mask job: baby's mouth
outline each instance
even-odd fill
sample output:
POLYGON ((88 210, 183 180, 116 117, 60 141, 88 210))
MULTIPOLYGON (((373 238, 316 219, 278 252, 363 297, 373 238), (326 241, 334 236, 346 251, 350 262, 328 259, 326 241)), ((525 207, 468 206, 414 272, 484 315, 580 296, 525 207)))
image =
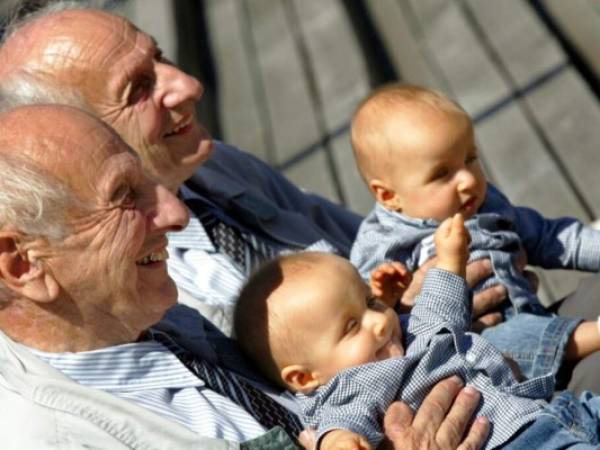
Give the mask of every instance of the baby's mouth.
POLYGON ((393 333, 389 340, 378 350, 376 354, 376 358, 378 361, 388 359, 393 357, 404 356, 405 352, 403 347, 398 337, 393 333))

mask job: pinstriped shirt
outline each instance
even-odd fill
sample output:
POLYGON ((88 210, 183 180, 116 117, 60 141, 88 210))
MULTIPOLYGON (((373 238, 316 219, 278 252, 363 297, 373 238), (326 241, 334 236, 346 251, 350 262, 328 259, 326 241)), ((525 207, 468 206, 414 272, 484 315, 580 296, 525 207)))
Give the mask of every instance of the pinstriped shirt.
POLYGON ((264 428, 236 404, 205 387, 204 383, 188 370, 171 351, 158 342, 147 341, 110 347, 93 351, 73 353, 49 353, 31 349, 35 355, 78 383, 88 387, 102 390, 136 403, 169 419, 180 423, 201 435, 241 442, 257 437, 265 432, 264 428))
POLYGON ((298 394, 307 423, 317 428, 318 438, 331 429, 347 429, 365 436, 375 448, 381 440, 383 416, 389 404, 398 399, 405 400, 415 411, 437 382, 452 375, 457 375, 481 392, 482 399, 475 415, 487 417, 493 425, 485 448, 494 448, 505 442, 522 427, 535 420, 547 403, 543 401, 553 393, 554 379, 551 374, 518 382, 500 352, 482 337, 469 332, 471 313, 468 288, 463 278, 440 269, 431 269, 427 275, 421 292, 410 315, 403 317, 406 355, 343 370, 327 383, 308 396, 298 394))
MULTIPOLYGON (((230 333, 233 309, 238 295, 252 269, 251 265, 243 270, 228 256, 218 252, 201 222, 191 209, 189 225, 182 231, 168 234, 169 243, 168 247, 169 257, 167 262, 169 273, 175 282, 180 293, 180 298, 190 298, 195 302, 187 305, 198 308, 208 319, 213 321, 226 334, 230 333)), ((295 251, 318 251, 334 253, 339 253, 337 249, 325 239, 320 239, 304 249, 285 247, 283 244, 265 241, 267 245, 272 246, 273 253, 289 253, 295 251)), ((248 232, 240 225, 243 232, 248 232)), ((198 195, 193 193, 187 195, 198 195)))

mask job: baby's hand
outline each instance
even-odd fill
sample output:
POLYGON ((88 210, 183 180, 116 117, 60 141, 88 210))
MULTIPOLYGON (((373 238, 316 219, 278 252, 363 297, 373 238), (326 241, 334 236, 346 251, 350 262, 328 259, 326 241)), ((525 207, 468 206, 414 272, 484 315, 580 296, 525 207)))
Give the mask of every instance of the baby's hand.
POLYGON ((470 236, 464 225, 464 219, 461 214, 457 213, 451 218, 446 219, 438 228, 435 234, 434 238, 438 260, 436 267, 450 271, 465 278, 466 264, 469 257, 469 250, 470 236))
POLYGON ((412 275, 402 263, 398 262, 388 262, 380 265, 371 272, 370 283, 372 294, 388 306, 394 308, 398 300, 401 298, 412 279, 412 275))
POLYGON ((337 429, 329 432, 323 437, 319 448, 322 450, 371 450, 371 447, 366 439, 360 435, 347 430, 337 429))

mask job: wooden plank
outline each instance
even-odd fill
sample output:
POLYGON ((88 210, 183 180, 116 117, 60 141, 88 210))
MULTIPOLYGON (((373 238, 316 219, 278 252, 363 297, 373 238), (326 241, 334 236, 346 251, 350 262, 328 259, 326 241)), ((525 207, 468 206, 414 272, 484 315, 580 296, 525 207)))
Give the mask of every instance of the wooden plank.
MULTIPOLYGON (((532 125, 526 119, 518 105, 513 104, 478 125, 476 130, 486 168, 491 180, 510 198, 513 204, 532 207, 547 217, 574 216, 585 222, 589 218, 571 189, 561 170, 532 131, 532 125)), ((576 287, 582 275, 573 271, 542 271, 538 271, 543 279, 546 289, 539 294, 547 305, 561 298, 576 287)))
POLYGON ((152 35, 158 42, 165 56, 175 61, 175 58, 177 54, 176 29, 173 0, 128 0, 122 11, 137 27, 152 35))
POLYGON ((314 77, 316 101, 321 110, 325 129, 330 132, 348 123, 357 104, 370 90, 370 84, 364 57, 348 16, 339 0, 295 0, 288 3, 298 20, 301 37, 306 49, 306 56, 310 62, 310 68, 314 77))
POLYGON ((486 49, 482 46, 467 19, 464 15, 459 3, 453 0, 403 0, 413 10, 425 42, 431 53, 437 66, 441 69, 454 97, 470 114, 474 116, 509 95, 511 91, 490 59, 486 49))
POLYGON ((418 30, 414 30, 410 18, 410 10, 405 3, 394 0, 365 0, 366 7, 381 36, 389 57, 403 82, 429 86, 436 89, 447 90, 447 86, 443 84, 440 76, 435 74, 435 68, 430 64, 427 46, 422 46, 423 40, 418 38, 418 30))
POLYGON ((306 80, 300 55, 291 32, 282 1, 278 0, 253 0, 242 2, 247 7, 260 70, 261 84, 267 102, 269 126, 272 134, 275 152, 273 163, 282 163, 290 159, 300 151, 309 147, 320 139, 320 132, 316 121, 311 99, 311 93, 306 80))
POLYGON ((552 17, 569 40, 576 48, 585 61, 589 64, 597 76, 600 76, 600 52, 598 52, 598 45, 600 42, 600 5, 598 1, 594 0, 543 0, 542 3, 552 17))
POLYGON ((473 15, 477 22, 479 30, 482 32, 517 86, 522 87, 566 61, 566 56, 553 36, 552 36, 528 3, 521 0, 505 0, 500 2, 495 0, 466 0, 467 8, 473 15))
POLYGON ((206 0, 205 5, 206 14, 216 68, 218 92, 218 110, 223 140, 251 152, 261 158, 268 161, 270 153, 270 143, 264 127, 262 110, 255 87, 254 76, 250 62, 252 55, 248 54, 248 48, 244 44, 244 36, 248 34, 243 29, 241 5, 237 0, 206 0))
POLYGON ((335 185, 332 179, 331 173, 328 169, 328 166, 322 146, 319 150, 307 157, 302 159, 296 163, 290 168, 285 170, 284 173, 288 178, 298 186, 311 192, 317 193, 334 202, 339 202, 340 200, 336 193, 335 185))
POLYGON ((585 217, 586 220, 600 218, 600 183, 598 183, 598 169, 600 165, 600 154, 599 150, 600 136, 600 105, 593 94, 577 73, 572 69, 568 69, 528 95, 525 100, 530 105, 534 115, 542 127, 565 168, 592 211, 593 217, 585 217))
POLYGON ((532 207, 549 217, 573 216, 585 221, 589 219, 585 211, 581 206, 561 172, 560 168, 550 156, 533 131, 531 125, 515 103, 499 111, 490 118, 478 124, 476 131, 480 149, 486 168, 494 182, 504 191, 514 204, 532 207))
POLYGON ((371 210, 374 204, 374 200, 369 190, 360 175, 356 166, 353 155, 350 142, 349 131, 335 138, 331 143, 332 152, 338 175, 346 201, 346 206, 358 214, 365 215, 371 210))

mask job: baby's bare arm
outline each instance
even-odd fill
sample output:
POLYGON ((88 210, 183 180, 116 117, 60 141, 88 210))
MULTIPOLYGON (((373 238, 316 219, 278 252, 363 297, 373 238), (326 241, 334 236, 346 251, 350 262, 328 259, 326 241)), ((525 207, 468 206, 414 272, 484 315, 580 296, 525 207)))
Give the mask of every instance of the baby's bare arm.
POLYGON ((469 257, 469 250, 470 236, 464 225, 464 219, 461 214, 456 214, 451 218, 447 219, 437 228, 434 238, 437 254, 437 262, 436 267, 442 269, 452 272, 464 278, 466 273, 466 264, 469 257))

